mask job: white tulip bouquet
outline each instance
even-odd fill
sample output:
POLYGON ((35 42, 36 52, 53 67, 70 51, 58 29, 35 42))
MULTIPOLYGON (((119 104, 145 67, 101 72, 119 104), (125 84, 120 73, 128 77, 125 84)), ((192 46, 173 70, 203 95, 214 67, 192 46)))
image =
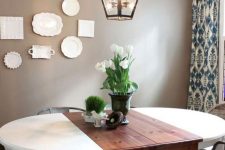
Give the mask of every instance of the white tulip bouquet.
POLYGON ((114 55, 113 59, 105 60, 96 64, 95 68, 98 70, 103 72, 107 74, 107 78, 106 79, 103 83, 103 87, 100 89, 106 89, 111 90, 113 94, 122 95, 126 95, 135 91, 138 89, 138 85, 134 82, 130 81, 129 77, 129 73, 130 67, 134 59, 132 56, 133 48, 134 47, 130 45, 123 47, 119 46, 115 44, 111 44, 111 49, 114 54, 114 55))

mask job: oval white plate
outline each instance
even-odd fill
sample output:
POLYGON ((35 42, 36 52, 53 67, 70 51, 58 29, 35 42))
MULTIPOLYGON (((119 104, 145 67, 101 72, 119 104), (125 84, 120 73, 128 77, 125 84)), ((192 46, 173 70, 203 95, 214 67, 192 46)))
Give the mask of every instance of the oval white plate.
POLYGON ((62 53, 67 57, 70 58, 75 58, 79 56, 81 54, 83 47, 82 43, 80 39, 74 36, 69 36, 65 38, 62 43, 61 46, 62 53))
POLYGON ((22 63, 22 59, 19 53, 15 52, 10 52, 6 54, 4 58, 4 62, 7 68, 8 67, 10 69, 15 69, 19 67, 22 63))
POLYGON ((33 18, 32 27, 33 25, 33 31, 37 34, 41 35, 42 36, 54 36, 60 34, 62 30, 63 25, 61 17, 55 14, 51 13, 38 13, 40 14, 36 14, 33 18))
POLYGON ((62 4, 62 9, 65 14, 69 16, 73 16, 77 15, 80 9, 80 6, 78 1, 76 0, 64 0, 62 4))

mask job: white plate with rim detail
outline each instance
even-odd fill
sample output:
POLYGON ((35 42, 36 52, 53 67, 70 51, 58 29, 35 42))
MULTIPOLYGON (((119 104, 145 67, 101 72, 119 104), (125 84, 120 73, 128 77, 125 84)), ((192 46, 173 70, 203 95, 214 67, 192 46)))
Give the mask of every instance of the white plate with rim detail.
POLYGON ((10 52, 6 54, 4 58, 4 62, 7 68, 11 69, 15 69, 19 67, 22 63, 22 59, 19 53, 15 52, 10 52))
POLYGON ((81 54, 83 47, 82 43, 80 39, 74 36, 69 36, 65 38, 62 43, 61 46, 62 53, 67 57, 70 58, 75 58, 79 56, 81 54))
POLYGON ((42 36, 53 36, 57 35, 61 33, 63 27, 62 18, 59 16, 53 13, 38 13, 40 14, 36 14, 33 18, 32 24, 33 28, 33 31, 37 34, 41 35, 42 36))
POLYGON ((80 9, 80 6, 78 1, 76 0, 64 0, 62 4, 62 9, 65 14, 69 16, 73 16, 77 15, 80 9))

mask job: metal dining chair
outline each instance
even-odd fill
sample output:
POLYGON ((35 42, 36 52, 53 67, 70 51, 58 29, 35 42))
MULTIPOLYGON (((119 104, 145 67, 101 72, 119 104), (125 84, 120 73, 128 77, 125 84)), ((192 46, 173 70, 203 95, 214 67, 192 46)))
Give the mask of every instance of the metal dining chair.
POLYGON ((213 150, 217 150, 217 147, 220 145, 224 145, 224 150, 225 148, 225 142, 219 141, 215 143, 212 149, 213 150))
POLYGON ((224 119, 225 121, 225 103, 223 104, 219 104, 215 106, 208 111, 208 113, 218 116, 224 119))
MULTIPOLYGON (((215 115, 224 119, 225 121, 225 103, 223 104, 219 104, 215 106, 208 111, 208 113, 215 115)), ((212 150, 217 150, 217 149, 219 145, 223 145, 224 149, 225 150, 225 142, 223 141, 219 141, 215 143, 211 149, 212 150)), ((209 150, 208 148, 207 150, 209 150)))
POLYGON ((84 112, 85 110, 81 108, 73 107, 49 107, 45 108, 41 110, 36 114, 38 115, 47 114, 58 113, 62 113, 76 111, 80 111, 84 112))

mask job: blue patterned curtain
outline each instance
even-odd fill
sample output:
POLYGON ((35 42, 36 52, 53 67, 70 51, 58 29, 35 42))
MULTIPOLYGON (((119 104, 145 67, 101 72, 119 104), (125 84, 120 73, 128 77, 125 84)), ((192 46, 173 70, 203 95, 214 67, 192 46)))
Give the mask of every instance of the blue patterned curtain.
POLYGON ((218 101, 218 70, 219 38, 219 12, 220 0, 193 0, 192 7, 192 14, 193 12, 192 21, 192 48, 191 55, 190 78, 189 92, 188 105, 188 109, 200 111, 206 111, 219 102, 218 101))

